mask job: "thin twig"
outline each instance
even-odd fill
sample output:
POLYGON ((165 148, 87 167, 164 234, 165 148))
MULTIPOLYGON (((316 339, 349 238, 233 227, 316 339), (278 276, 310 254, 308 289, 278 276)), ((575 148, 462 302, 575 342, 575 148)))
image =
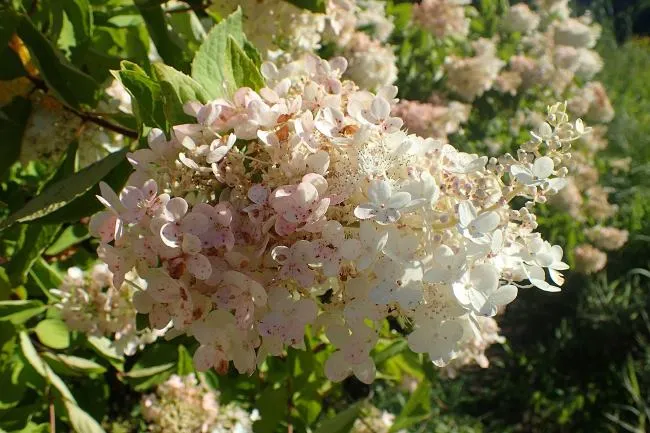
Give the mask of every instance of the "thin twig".
POLYGON ((56 425, 55 408, 52 399, 50 399, 49 408, 49 415, 50 429, 50 433, 56 433, 56 425))
MULTIPOLYGON (((137 131, 113 123, 94 113, 83 112, 75 109, 65 104, 61 101, 58 101, 66 111, 73 113, 84 121, 90 122, 102 127, 130 138, 137 139, 138 135, 137 131)), ((39 78, 29 75, 28 78, 39 90, 47 91, 48 87, 45 81, 39 78)))

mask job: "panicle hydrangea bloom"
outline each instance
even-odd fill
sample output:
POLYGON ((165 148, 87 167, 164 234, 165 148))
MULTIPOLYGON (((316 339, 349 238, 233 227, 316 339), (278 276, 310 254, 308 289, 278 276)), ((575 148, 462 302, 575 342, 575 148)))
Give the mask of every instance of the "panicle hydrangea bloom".
POLYGON ((505 18, 505 27, 510 31, 524 33, 528 33, 535 30, 538 26, 540 22, 540 16, 533 12, 527 4, 523 3, 519 3, 511 6, 505 18))
POLYGON ((593 122, 606 123, 610 122, 614 116, 614 111, 605 89, 601 82, 591 82, 586 84, 583 88, 578 90, 574 96, 569 101, 569 109, 576 115, 583 116, 593 122))
POLYGON ((595 226, 587 229, 585 232, 586 237, 598 247, 608 251, 620 249, 628 241, 629 233, 627 230, 623 230, 612 227, 595 226))
MULTIPOLYGON (((113 285, 113 275, 106 264, 96 264, 88 274, 76 267, 70 267, 59 288, 50 290, 59 300, 55 305, 69 329, 94 336, 104 336, 112 338, 114 346, 118 352, 130 355, 147 344, 153 342, 165 332, 146 330, 139 332, 136 327, 136 311, 132 303, 133 289, 125 283, 119 290, 113 285)), ((139 284, 146 285, 145 281, 138 278, 133 274, 129 276, 139 284)))
POLYGON ((330 45, 335 54, 346 57, 349 63, 348 77, 361 87, 370 90, 376 90, 382 86, 392 84, 397 78, 396 57, 391 46, 385 43, 394 29, 392 17, 387 16, 384 2, 377 0, 327 0, 326 13, 315 13, 295 6, 283 0, 273 0, 264 2, 263 7, 257 0, 235 1, 214 1, 210 9, 225 17, 241 6, 243 13, 245 33, 252 38, 251 42, 262 51, 265 58, 274 61, 279 65, 299 58, 306 53, 314 54, 325 44, 330 45))
MULTIPOLYGON (((75 139, 79 142, 77 152, 79 167, 83 168, 124 147, 126 143, 123 136, 101 127, 93 123, 85 122, 78 116, 68 110, 57 100, 39 90, 32 93, 28 96, 32 103, 32 110, 30 114, 22 141, 20 160, 25 163, 32 160, 55 161, 61 158, 75 139)), ((102 112, 113 113, 118 111, 129 113, 131 109, 130 98, 123 86, 116 80, 112 80, 107 86, 104 93, 105 98, 99 102, 97 109, 102 112)))
POLYGON ((589 244, 582 244, 577 246, 574 250, 575 265, 577 271, 586 274, 592 274, 598 272, 604 268, 607 262, 607 254, 589 244))
POLYGON ((224 17, 228 16, 240 7, 243 14, 244 31, 250 40, 261 52, 266 58, 278 58, 284 56, 314 52, 320 48, 321 44, 322 34, 325 28, 325 16, 321 14, 315 14, 282 0, 265 0, 262 5, 258 0, 221 0, 213 1, 210 10, 224 17))
MULTIPOLYGON (((395 420, 395 415, 387 411, 383 411, 372 405, 369 405, 364 408, 360 417, 356 419, 350 432, 353 433, 388 433, 394 424, 395 420)), ((406 430, 402 429, 396 432, 399 433, 406 433, 406 430)))
POLYGON ((445 62, 445 72, 447 88, 456 94, 466 101, 472 101, 491 88, 503 66, 504 62, 496 56, 496 48, 494 42, 487 39, 480 39, 472 44, 475 51, 475 56, 471 57, 465 57, 449 56, 445 62))
POLYGON ((346 77, 354 81, 356 84, 365 89, 376 90, 384 86, 392 84, 397 78, 398 71, 396 65, 396 58, 391 46, 383 44, 380 41, 373 39, 365 33, 360 32, 356 32, 352 37, 350 42, 342 53, 349 63, 346 73, 346 77))
POLYGON ((423 102, 404 100, 400 100, 393 108, 392 114, 403 119, 404 125, 409 132, 417 135, 430 137, 447 141, 447 135, 457 132, 462 124, 468 120, 471 106, 456 101, 452 101, 447 104, 436 104, 427 102, 423 102))
POLYGON ((465 0, 424 0, 413 5, 413 20, 419 25, 430 32, 435 36, 439 38, 443 38, 448 36, 458 38, 464 38, 469 34, 470 18, 465 16, 465 7, 472 2, 465 0))
POLYGON ((156 388, 155 393, 144 395, 141 402, 142 413, 149 430, 154 433, 253 433, 252 424, 256 417, 255 413, 250 413, 233 403, 226 405, 219 404, 219 395, 213 391, 193 374, 183 377, 174 375, 156 388))
POLYGON ((267 62, 261 67, 267 86, 258 91, 241 87, 230 98, 186 105, 186 112, 196 118, 196 123, 174 126, 170 141, 154 129, 149 147, 128 156, 136 171, 119 195, 104 185, 101 200, 108 209, 92 218, 91 226, 102 242, 98 251, 119 284, 133 267, 148 284, 134 299, 138 312, 148 315, 153 329, 172 327, 171 334, 193 336, 200 345, 193 358, 199 370, 214 368, 223 374, 231 361, 239 372, 250 373, 269 355, 280 355, 286 347, 302 348, 306 325, 322 331, 335 349, 325 365, 326 375, 336 381, 353 374, 367 384, 375 378, 375 366, 369 354, 377 342, 381 320, 398 315, 413 325, 407 341, 414 352, 427 353, 436 365, 444 365, 456 356, 468 332, 480 333, 477 316, 494 316, 499 308, 514 300, 519 289, 534 287, 555 293, 563 282, 562 249, 541 239, 532 207, 563 188, 572 143, 588 131, 579 120, 570 123, 563 104, 549 106, 547 118, 515 154, 492 159, 459 151, 447 143, 403 132, 401 119, 391 115, 397 89, 389 85, 372 94, 341 78, 348 64, 343 58, 324 60, 309 56, 281 67, 267 62), (511 209, 508 203, 517 196, 528 203, 519 209, 511 209))

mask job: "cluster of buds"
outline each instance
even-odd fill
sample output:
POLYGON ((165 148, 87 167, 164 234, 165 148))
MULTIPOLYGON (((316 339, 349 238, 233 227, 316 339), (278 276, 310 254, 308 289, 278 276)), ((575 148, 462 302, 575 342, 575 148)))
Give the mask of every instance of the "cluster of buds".
POLYGON ((256 412, 250 413, 233 403, 226 405, 220 404, 219 395, 192 374, 184 377, 172 375, 167 381, 157 387, 155 393, 144 395, 141 402, 141 407, 143 416, 148 425, 148 431, 155 433, 227 433, 231 432, 242 433, 253 433, 252 424, 259 416, 256 412))
MULTIPOLYGON (((76 267, 69 268, 60 287, 49 291, 59 300, 53 305, 61 312, 62 317, 69 329, 93 336, 111 338, 114 346, 118 352, 130 355, 134 353, 145 345, 151 343, 164 334, 165 330, 152 330, 137 331, 136 322, 136 311, 132 302, 134 288, 122 283, 120 290, 113 285, 113 275, 105 264, 97 264, 87 273, 76 267)), ((141 287, 146 287, 146 282, 138 278, 135 273, 131 273, 128 278, 133 284, 137 284, 141 287)))
POLYGON ((347 62, 341 57, 328 61, 309 56, 278 69, 272 62, 261 66, 268 86, 258 91, 242 87, 230 98, 186 105, 186 112, 196 117, 196 123, 174 126, 169 139, 160 131, 150 133, 150 147, 128 155, 135 169, 128 184, 119 195, 103 184, 101 200, 108 209, 92 217, 91 232, 102 240, 97 252, 113 273, 118 288, 133 269, 147 282, 147 289, 135 292, 134 303, 139 312, 148 315, 153 329, 171 328, 167 336, 183 334, 194 337, 200 345, 193 357, 197 368, 226 372, 231 360, 239 372, 250 373, 270 355, 280 356, 287 347, 303 348, 305 327, 321 330, 335 348, 324 367, 329 378, 338 381, 353 373, 366 384, 375 378, 375 366, 369 354, 377 342, 380 325, 387 316, 400 316, 413 326, 407 340, 412 351, 428 354, 436 365, 442 366, 457 356, 462 341, 472 333, 480 334, 477 316, 494 316, 498 308, 514 300, 519 289, 532 287, 557 292, 563 281, 562 247, 550 245, 537 232, 533 206, 563 188, 571 143, 589 131, 580 120, 570 123, 563 104, 549 106, 547 119, 517 153, 496 159, 461 152, 449 144, 403 132, 401 119, 390 115, 397 89, 391 86, 374 93, 358 89, 354 83, 342 80, 347 62), (527 204, 517 211, 509 207, 515 197, 527 204))

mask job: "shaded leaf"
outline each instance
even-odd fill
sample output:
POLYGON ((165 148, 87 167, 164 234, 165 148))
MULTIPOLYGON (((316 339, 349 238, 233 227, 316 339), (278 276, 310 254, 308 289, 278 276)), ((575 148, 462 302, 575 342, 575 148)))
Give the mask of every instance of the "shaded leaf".
POLYGON ((0 136, 2 137, 3 143, 0 149, 0 176, 4 175, 11 165, 19 159, 23 136, 31 111, 31 103, 28 99, 21 97, 16 97, 8 104, 0 109, 0 136))
POLYGON ((34 330, 40 341, 47 346, 56 349, 64 349, 68 347, 70 343, 70 338, 69 331, 66 325, 63 321, 55 319, 45 319, 38 323, 34 330))
POLYGON ((80 433, 105 433, 105 431, 96 420, 74 403, 66 401, 65 404, 70 422, 75 432, 80 433))
POLYGON ((313 12, 322 13, 326 12, 326 0, 285 0, 288 2, 300 8, 309 10, 313 12))
POLYGON ((333 417, 322 421, 319 426, 315 431, 315 433, 346 433, 350 431, 356 420, 359 416, 364 401, 359 401, 348 408, 340 412, 333 417))
POLYGON ((22 324, 31 318, 45 311, 48 307, 41 302, 36 300, 21 300, 19 301, 0 301, 0 321, 8 321, 16 325, 22 324))
POLYGON ((124 161, 127 150, 124 149, 114 153, 66 178, 54 183, 49 186, 39 195, 26 204, 23 208, 13 214, 0 225, 0 230, 5 229, 16 222, 23 222, 32 221, 45 216, 65 206, 88 191, 96 185, 114 168, 119 164, 124 161))
POLYGON ((33 22, 27 17, 23 17, 17 33, 27 46, 40 73, 50 89, 62 100, 74 108, 81 108, 81 105, 96 106, 100 91, 100 86, 92 77, 79 70, 66 59, 35 26, 33 22))

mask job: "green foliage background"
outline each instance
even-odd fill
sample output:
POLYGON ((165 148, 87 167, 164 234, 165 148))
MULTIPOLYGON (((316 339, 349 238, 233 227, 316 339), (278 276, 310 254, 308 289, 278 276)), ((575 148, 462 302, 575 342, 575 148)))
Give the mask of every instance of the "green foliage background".
MULTIPOLYGON (((206 381, 221 393, 221 399, 260 409, 263 419, 254 426, 257 432, 285 432, 290 424, 296 431, 345 432, 363 411, 366 401, 398 415, 395 427, 417 432, 535 432, 554 433, 643 432, 650 429, 650 262, 650 41, 634 38, 621 42, 622 12, 612 13, 612 4, 597 3, 596 13, 606 30, 598 48, 607 65, 599 77, 608 90, 617 114, 609 130, 609 148, 597 160, 606 184, 617 188, 611 199, 621 207, 614 225, 630 230, 630 242, 623 250, 610 254, 608 268, 592 278, 571 274, 561 296, 527 290, 500 321, 507 343, 490 349, 491 368, 465 370, 456 380, 442 379, 428 361, 406 350, 404 342, 394 339, 400 324, 387 324, 374 356, 382 376, 370 387, 350 378, 340 385, 327 382, 322 373, 328 350, 318 337, 309 337, 307 352, 290 350, 285 358, 268 360, 255 376, 205 374, 206 381), (632 156, 632 170, 622 175, 606 169, 606 159, 632 156), (398 386, 407 375, 420 383, 412 395, 398 386)), ((69 332, 54 309, 48 307, 49 289, 60 284, 62 272, 71 265, 86 267, 93 262, 95 244, 80 221, 100 208, 94 198, 100 178, 117 189, 125 182, 129 167, 120 151, 80 171, 76 163, 77 142, 72 141, 60 160, 18 162, 21 140, 32 105, 28 95, 20 95, 0 109, 0 219, 0 257, 5 261, 0 271, 0 431, 29 433, 50 431, 52 410, 58 432, 145 431, 138 405, 141 395, 174 373, 191 374, 192 341, 158 342, 133 357, 122 357, 111 351, 106 340, 69 332)), ((168 15, 156 0, 12 0, 0 4, 0 80, 26 79, 35 89, 49 89, 68 111, 91 123, 100 122, 134 139, 128 148, 137 148, 150 127, 167 128, 185 118, 180 105, 187 100, 216 98, 242 85, 260 88, 259 55, 244 37, 237 17, 210 17, 200 1, 187 1, 181 10, 168 15), (97 114, 97 106, 112 69, 136 100, 134 116, 97 114), (152 40, 166 65, 152 64, 147 57, 152 40), (35 76, 21 52, 41 71, 35 76), (17 50, 15 34, 25 45, 17 50), (218 23, 210 31, 202 22, 218 23)), ((407 30, 393 39, 400 60, 400 96, 416 99, 426 97, 436 86, 433 77, 443 61, 437 41, 407 30), (410 64, 428 64, 430 76, 410 64)), ((475 109, 467 135, 453 142, 472 151, 488 129, 502 130, 492 105, 475 109)), ((582 234, 568 216, 550 216, 542 223, 551 239, 565 245, 582 234)), ((493 17, 506 3, 484 0, 485 13, 474 24, 474 31, 490 33, 493 17)), ((398 25, 405 19, 403 5, 390 6, 398 25)), ((299 6, 322 11, 323 2, 298 1, 299 6)), ((513 107, 500 106, 498 112, 503 115, 513 107)))

